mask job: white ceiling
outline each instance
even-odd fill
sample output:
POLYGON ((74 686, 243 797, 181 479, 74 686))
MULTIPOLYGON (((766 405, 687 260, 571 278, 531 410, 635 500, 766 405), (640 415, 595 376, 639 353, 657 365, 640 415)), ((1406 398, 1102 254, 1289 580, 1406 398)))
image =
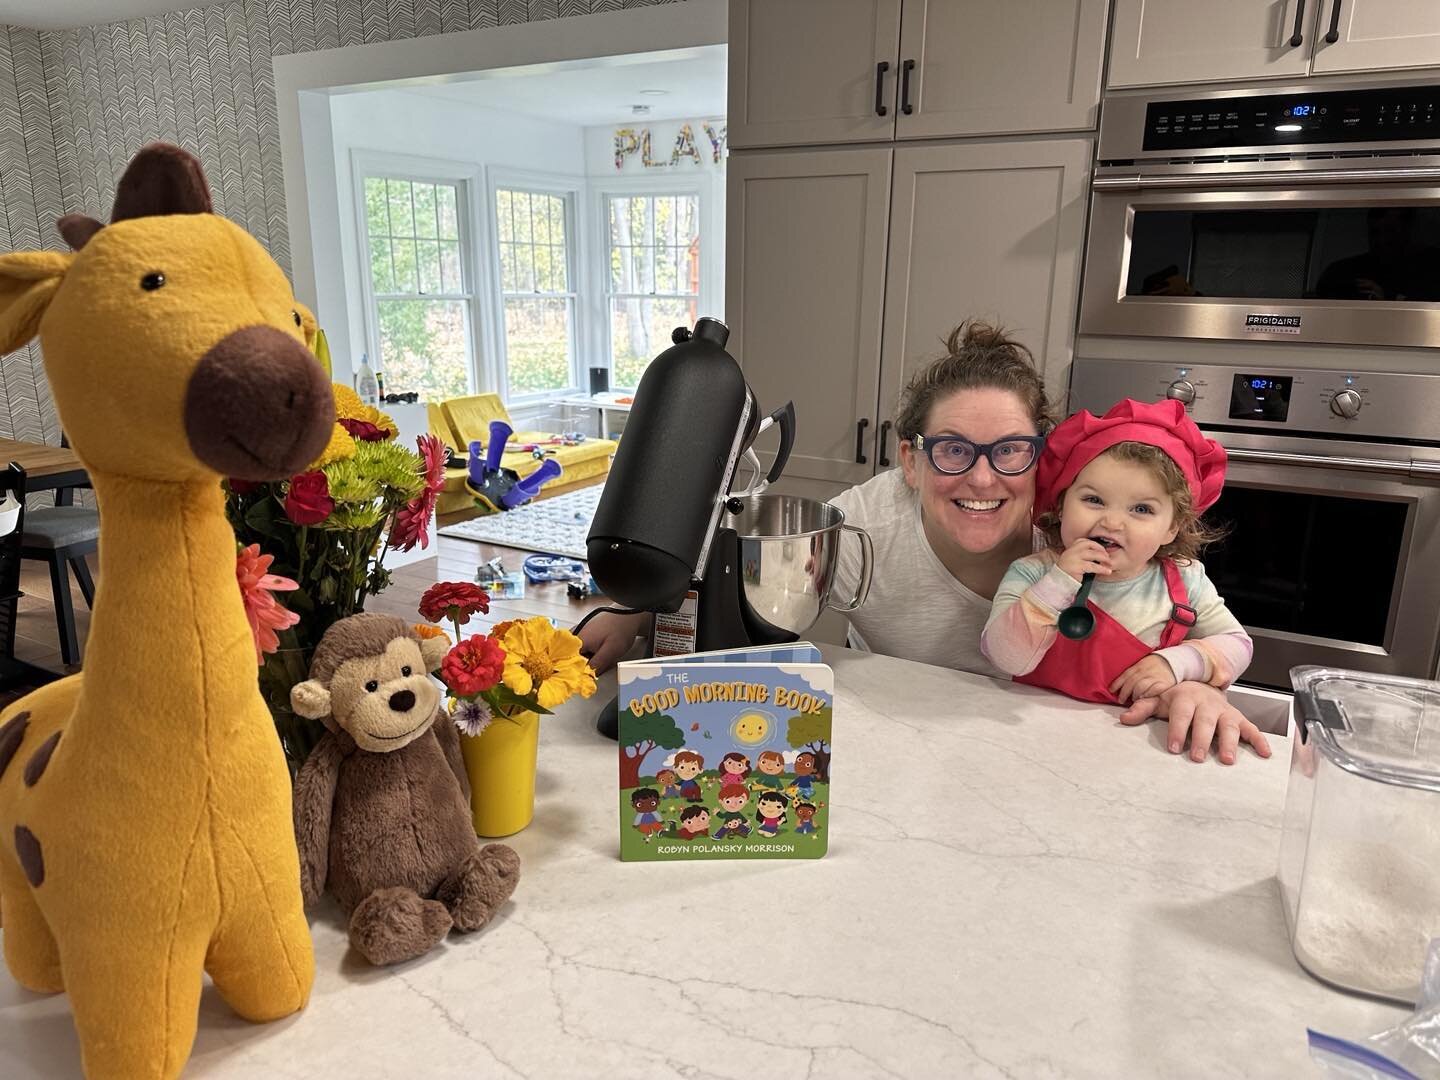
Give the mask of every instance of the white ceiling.
POLYGON ((187 10, 214 5, 224 0, 190 0, 178 3, 174 0, 0 0, 0 23, 43 30, 66 29, 140 18, 181 10, 187 10))
POLYGON ((507 112, 587 126, 622 122, 723 117, 726 112, 726 46, 718 45, 693 50, 693 57, 681 60, 642 61, 637 58, 612 58, 602 65, 558 70, 508 69, 502 72, 478 73, 473 79, 420 86, 408 85, 401 91, 409 95, 439 98, 507 112), (650 112, 641 117, 631 112, 634 104, 650 105, 650 112), (665 90, 664 96, 641 94, 642 90, 665 90))

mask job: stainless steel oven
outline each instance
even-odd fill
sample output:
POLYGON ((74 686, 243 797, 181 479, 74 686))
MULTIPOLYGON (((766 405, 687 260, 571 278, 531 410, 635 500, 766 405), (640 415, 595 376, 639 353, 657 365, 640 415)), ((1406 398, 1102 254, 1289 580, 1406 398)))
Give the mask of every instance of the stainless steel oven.
POLYGON ((1309 81, 1303 85, 1225 90, 1187 99, 1175 90, 1113 95, 1103 105, 1079 326, 1082 335, 1422 348, 1440 345, 1440 85, 1309 81))
POLYGON ((1228 448, 1230 464, 1224 495, 1207 517, 1229 528, 1229 535, 1203 555, 1207 570, 1222 596, 1256 640, 1255 658, 1243 681, 1288 690, 1290 667, 1304 662, 1433 678, 1440 663, 1440 376, 1283 366, 1245 360, 1242 365, 1080 358, 1072 370, 1072 407, 1101 411, 1123 397, 1181 399, 1199 425, 1228 448))

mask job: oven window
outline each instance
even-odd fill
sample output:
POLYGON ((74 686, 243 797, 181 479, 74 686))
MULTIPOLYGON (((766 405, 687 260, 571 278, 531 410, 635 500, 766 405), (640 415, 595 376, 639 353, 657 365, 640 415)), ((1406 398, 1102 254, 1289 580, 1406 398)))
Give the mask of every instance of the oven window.
POLYGON ((1440 301, 1440 206, 1343 207, 1308 209, 1202 210, 1135 210, 1126 296, 1194 295, 1241 299, 1332 299, 1390 301, 1440 301))
POLYGON ((1219 502, 1206 515, 1206 520, 1229 529, 1226 538, 1207 549, 1202 558, 1209 576, 1236 617, 1247 626, 1383 647, 1392 597, 1400 579, 1398 569, 1409 504, 1333 496, 1227 486, 1219 502))

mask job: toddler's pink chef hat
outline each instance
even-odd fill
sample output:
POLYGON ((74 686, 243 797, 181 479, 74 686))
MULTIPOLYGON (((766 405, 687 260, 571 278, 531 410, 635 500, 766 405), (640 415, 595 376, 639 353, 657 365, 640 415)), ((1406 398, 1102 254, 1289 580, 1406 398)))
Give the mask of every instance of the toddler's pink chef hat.
POLYGON ((1036 470, 1035 517, 1054 509, 1058 499, 1090 461, 1112 446, 1122 442, 1138 442, 1158 447, 1174 460, 1188 481, 1194 510, 1198 514, 1213 505, 1222 491, 1228 455, 1218 442, 1205 436, 1187 414, 1183 403, 1172 399, 1149 403, 1127 398, 1120 401, 1100 418, 1085 409, 1067 418, 1049 434, 1036 470))

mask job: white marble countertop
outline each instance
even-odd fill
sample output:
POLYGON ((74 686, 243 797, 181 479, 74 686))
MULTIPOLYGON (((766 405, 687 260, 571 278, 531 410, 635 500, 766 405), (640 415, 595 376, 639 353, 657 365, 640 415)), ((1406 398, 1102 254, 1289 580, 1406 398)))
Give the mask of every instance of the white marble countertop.
MULTIPOLYGON (((1301 971, 1290 952, 1275 879, 1289 740, 1273 737, 1269 762, 1246 753, 1233 769, 1164 754, 1158 728, 1123 729, 1109 712, 1037 691, 888 658, 826 648, 836 675, 836 762, 830 854, 821 861, 621 864, 617 856, 616 749, 593 732, 594 698, 544 720, 536 822, 511 841, 525 861, 515 899, 490 926, 398 969, 373 969, 350 954, 334 908, 313 917, 318 969, 312 1001, 300 1016, 258 1028, 237 1019, 208 987, 188 1077, 671 1077, 1118 1076, 1291 1077, 1308 1073, 1305 1026, 1355 1038, 1389 1027, 1403 1010, 1329 989, 1301 971)), ((0 1074, 7 1078, 78 1076, 78 1049, 64 997, 33 997, 0 972, 0 1074)))

